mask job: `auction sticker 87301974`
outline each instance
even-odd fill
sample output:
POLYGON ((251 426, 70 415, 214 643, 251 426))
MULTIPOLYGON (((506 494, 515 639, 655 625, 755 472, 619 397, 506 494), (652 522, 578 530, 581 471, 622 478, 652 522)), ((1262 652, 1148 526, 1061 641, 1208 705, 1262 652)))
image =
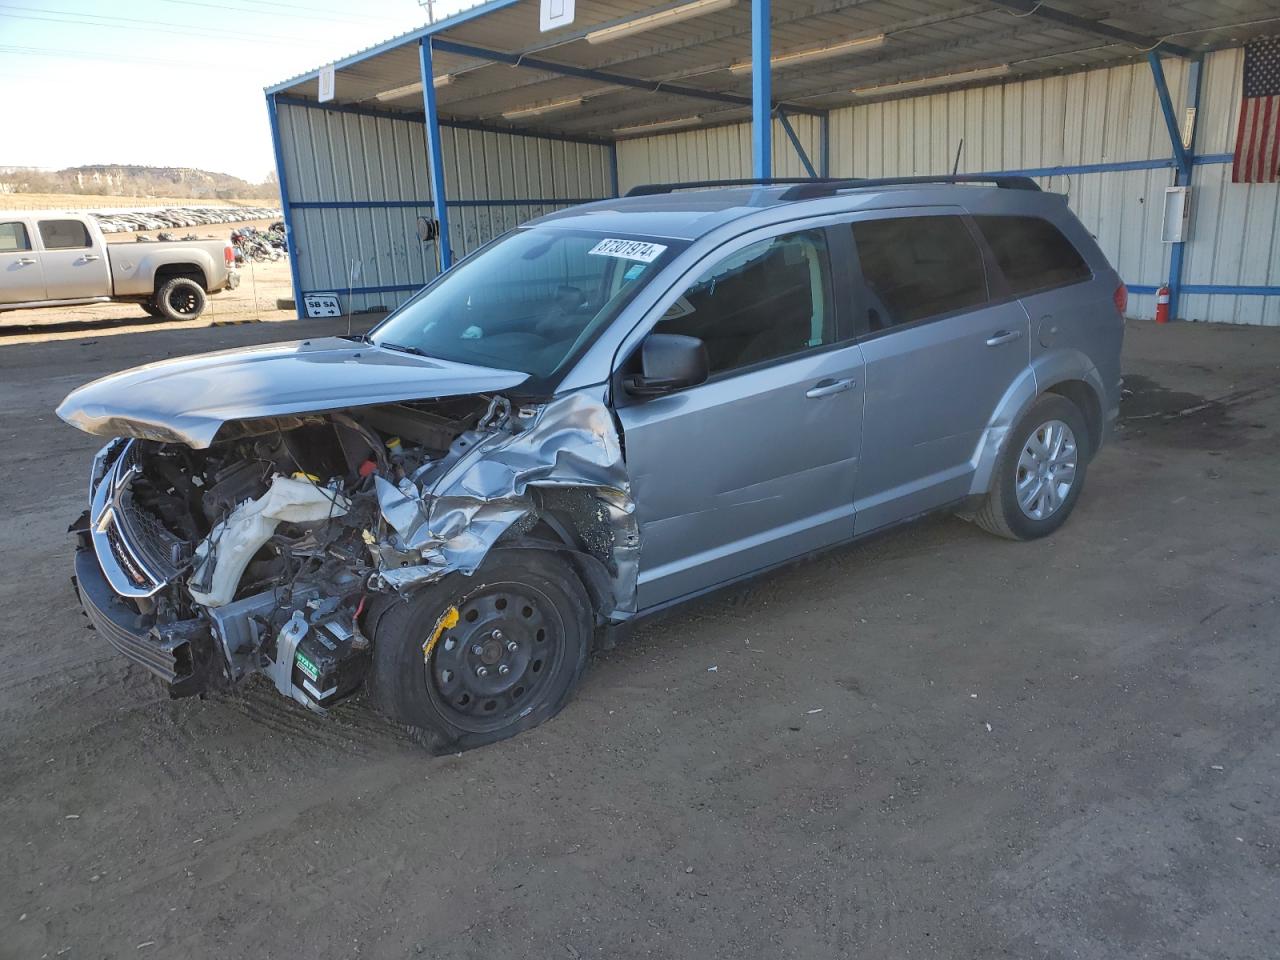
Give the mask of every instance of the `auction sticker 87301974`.
POLYGON ((607 256, 638 261, 645 263, 651 263, 667 249, 665 245, 650 242, 620 239, 603 239, 588 252, 592 255, 607 256))

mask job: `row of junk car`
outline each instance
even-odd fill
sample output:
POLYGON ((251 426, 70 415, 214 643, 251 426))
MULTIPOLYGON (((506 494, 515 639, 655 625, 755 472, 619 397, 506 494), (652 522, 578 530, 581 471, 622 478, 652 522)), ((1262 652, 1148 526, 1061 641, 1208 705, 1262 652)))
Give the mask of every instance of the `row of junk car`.
POLYGON ((163 230, 176 227, 187 227, 280 218, 281 212, 278 208, 260 207, 183 207, 155 210, 92 214, 104 233, 114 233, 144 230, 163 230))

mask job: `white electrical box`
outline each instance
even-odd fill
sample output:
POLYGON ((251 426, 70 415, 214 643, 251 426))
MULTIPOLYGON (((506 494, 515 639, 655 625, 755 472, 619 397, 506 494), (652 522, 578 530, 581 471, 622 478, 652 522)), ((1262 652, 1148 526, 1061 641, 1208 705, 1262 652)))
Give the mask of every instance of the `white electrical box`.
POLYGON ((322 103, 332 101, 335 95, 335 66, 331 64, 320 68, 318 79, 318 91, 317 100, 322 103))
POLYGON ((1190 201, 1190 188, 1183 186, 1174 186, 1165 188, 1165 195, 1162 230, 1162 242, 1167 243, 1185 242, 1189 237, 1190 201))
POLYGON ((546 32, 570 25, 575 20, 575 0, 540 0, 540 32, 546 32))

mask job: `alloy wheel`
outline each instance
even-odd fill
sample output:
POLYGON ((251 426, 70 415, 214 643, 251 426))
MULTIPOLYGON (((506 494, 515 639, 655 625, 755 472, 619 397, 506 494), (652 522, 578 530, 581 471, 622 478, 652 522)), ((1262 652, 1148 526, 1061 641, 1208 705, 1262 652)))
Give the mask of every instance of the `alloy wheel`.
POLYGON ((1033 431, 1026 441, 1017 463, 1015 482, 1015 493, 1020 508, 1027 517, 1034 520, 1045 520, 1057 512, 1069 496, 1077 477, 1078 449, 1076 438, 1070 426, 1061 420, 1054 419, 1042 424, 1033 431))

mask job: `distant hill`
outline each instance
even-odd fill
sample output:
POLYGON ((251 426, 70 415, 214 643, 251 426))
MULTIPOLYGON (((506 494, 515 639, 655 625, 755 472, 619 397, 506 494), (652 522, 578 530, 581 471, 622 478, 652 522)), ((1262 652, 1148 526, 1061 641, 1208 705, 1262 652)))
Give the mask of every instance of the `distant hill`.
POLYGON ((98 164, 72 167, 56 171, 16 167, 0 167, 0 194, 44 193, 55 194, 89 194, 97 196, 157 197, 201 199, 262 199, 278 202, 279 191, 273 173, 265 183, 253 184, 235 176, 191 168, 150 166, 127 164, 98 164))

